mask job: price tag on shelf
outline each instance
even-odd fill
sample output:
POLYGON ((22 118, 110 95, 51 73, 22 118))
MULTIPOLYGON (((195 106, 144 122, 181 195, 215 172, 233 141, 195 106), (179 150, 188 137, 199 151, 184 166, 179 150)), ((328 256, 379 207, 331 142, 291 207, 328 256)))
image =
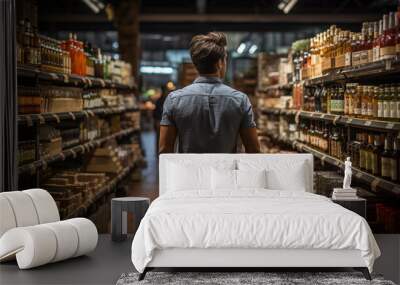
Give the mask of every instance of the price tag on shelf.
POLYGON ((54 117, 57 123, 60 123, 60 119, 58 115, 54 113, 52 113, 52 117, 54 117))
POLYGON ((387 123, 386 126, 387 129, 394 129, 395 125, 395 123, 391 122, 393 123, 387 123))
POLYGON ((73 150, 71 148, 70 152, 71 152, 73 158, 76 158, 77 157, 77 153, 73 150))
POLYGON ((37 115, 39 122, 39 124, 44 124, 45 122, 45 118, 40 114, 37 115))
POLYGON ((372 181, 371 186, 371 190, 375 192, 377 192, 377 187, 380 181, 380 179, 376 178, 372 181))
POLYGON ((69 81, 69 76, 67 74, 63 74, 63 79, 64 83, 68 83, 69 81))
POLYGON ((324 112, 322 115, 321 113, 321 118, 324 119, 325 119, 326 115, 324 112))
POLYGON ((76 116, 71 112, 67 113, 71 116, 72 120, 76 120, 76 116))
POLYGON ((82 153, 85 153, 86 150, 84 146, 82 145, 79 146, 79 147, 82 153))
POLYGON ((106 87, 106 84, 104 80, 103 79, 99 79, 100 84, 103 88, 106 87))
POLYGON ((95 116, 94 112, 90 110, 86 111, 93 117, 95 116))
POLYGON ((340 118, 340 116, 334 116, 333 125, 335 125, 336 127, 337 123, 337 122, 340 118))
POLYGON ((58 78, 57 74, 53 73, 49 73, 50 77, 54 80, 57 80, 58 78))
POLYGON ((353 122, 353 118, 349 117, 348 117, 346 121, 347 124, 351 124, 353 122))
POLYGON ((368 120, 364 122, 364 126, 371 126, 372 125, 372 121, 368 120))
POLYGON ((391 70, 392 68, 392 61, 389 59, 385 61, 385 69, 387 70, 391 70))

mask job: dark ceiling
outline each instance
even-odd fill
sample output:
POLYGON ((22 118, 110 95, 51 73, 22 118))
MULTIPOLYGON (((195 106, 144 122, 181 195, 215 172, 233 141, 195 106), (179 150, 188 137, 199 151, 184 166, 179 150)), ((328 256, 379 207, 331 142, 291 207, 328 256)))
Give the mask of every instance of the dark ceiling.
MULTIPOLYGON (((277 8, 280 0, 248 0, 244 1, 224 0, 198 0, 194 1, 174 0, 142 0, 140 11, 140 28, 142 32, 170 33, 175 32, 202 32, 212 29, 236 31, 251 31, 290 30, 312 25, 337 23, 350 28, 356 24, 358 28, 360 21, 377 19, 380 15, 396 8, 397 1, 383 0, 299 0, 287 16, 277 8)), ((81 0, 38 0, 40 15, 39 13, 40 28, 48 30, 64 29, 69 30, 96 30, 113 29, 113 25, 107 19, 105 13, 94 14, 81 0)), ((103 0, 103 2, 118 5, 122 0, 103 0)))

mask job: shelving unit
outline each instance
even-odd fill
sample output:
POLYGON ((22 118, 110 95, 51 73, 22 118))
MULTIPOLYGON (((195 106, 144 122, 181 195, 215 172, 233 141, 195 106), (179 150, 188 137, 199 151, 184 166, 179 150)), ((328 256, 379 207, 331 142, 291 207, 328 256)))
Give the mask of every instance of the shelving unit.
POLYGON ((352 80, 366 79, 374 77, 380 77, 394 75, 400 73, 400 57, 396 57, 391 59, 383 60, 355 67, 347 67, 335 69, 332 70, 328 73, 320 77, 311 79, 307 79, 303 82, 305 86, 309 86, 327 84, 336 82, 352 80))
MULTIPOLYGON (((35 142, 35 161, 18 166, 18 176, 30 179, 34 179, 36 186, 41 186, 42 175, 46 170, 49 165, 67 160, 80 159, 84 160, 85 155, 91 153, 97 148, 116 139, 127 138, 131 136, 140 134, 140 129, 136 129, 132 128, 123 129, 115 133, 80 144, 63 150, 55 155, 41 157, 38 155, 40 142, 37 134, 33 139, 35 142)), ((125 94, 133 96, 137 93, 137 85, 128 85, 100 78, 42 71, 38 68, 34 68, 26 66, 19 66, 17 70, 18 81, 25 82, 29 85, 50 84, 60 86, 68 86, 79 87, 85 89, 117 89, 118 94, 125 94)), ((75 112, 46 113, 36 114, 23 114, 17 116, 17 124, 22 130, 29 129, 38 132, 39 126, 47 124, 60 124, 66 122, 81 121, 87 118, 102 117, 106 117, 114 115, 122 115, 126 113, 140 112, 139 108, 135 105, 118 105, 120 106, 94 108, 75 112)), ((91 200, 86 200, 64 218, 70 218, 95 214, 96 209, 106 203, 110 196, 133 170, 144 165, 139 161, 131 161, 130 164, 115 176, 111 177, 109 181, 103 186, 99 185, 100 188, 96 189, 95 195, 91 200)))
POLYGON ((124 113, 125 112, 137 112, 140 110, 135 106, 120 106, 116 107, 109 107, 90 109, 77 112, 50 113, 19 115, 17 119, 18 125, 33 126, 33 124, 41 124, 57 122, 71 120, 78 120, 82 118, 87 118, 97 116, 104 116, 124 113))
POLYGON ((18 77, 23 78, 30 78, 35 79, 41 81, 50 81, 54 83, 66 85, 70 85, 83 87, 100 88, 115 88, 125 90, 137 90, 137 86, 135 85, 130 86, 109 80, 100 78, 93 77, 81 76, 73 74, 69 74, 49 72, 42 71, 38 68, 34 68, 25 66, 21 66, 17 68, 17 73, 18 77))
MULTIPOLYGON (((360 181, 370 186, 372 191, 376 193, 381 193, 389 197, 400 200, 400 185, 373 175, 352 166, 353 176, 360 181)), ((344 170, 344 163, 338 159, 302 143, 294 140, 294 141, 281 137, 264 130, 259 132, 259 135, 267 136, 269 137, 278 143, 282 143, 300 152, 306 152, 311 154, 318 159, 319 159, 324 163, 326 163, 344 170)))
POLYGON ((325 121, 333 124, 334 125, 340 125, 358 128, 362 128, 381 131, 400 131, 400 122, 385 121, 356 118, 347 116, 315 112, 301 111, 288 109, 270 108, 264 108, 259 111, 264 114, 285 115, 293 115, 299 118, 319 120, 325 121))
POLYGON ((139 162, 135 161, 128 166, 120 173, 103 187, 97 191, 96 196, 91 200, 82 205, 69 215, 65 218, 67 219, 76 217, 86 215, 88 210, 90 206, 106 195, 112 193, 115 189, 118 184, 119 183, 126 178, 129 173, 139 165, 139 162))
POLYGON ((31 163, 22 165, 18 169, 19 174, 31 173, 39 169, 44 169, 50 164, 60 161, 64 160, 71 157, 75 158, 79 155, 84 154, 100 146, 106 142, 111 140, 120 138, 124 136, 127 136, 139 131, 132 128, 123 130, 114 134, 101 138, 79 145, 73 147, 65 150, 56 155, 45 157, 39 160, 37 160, 31 163))

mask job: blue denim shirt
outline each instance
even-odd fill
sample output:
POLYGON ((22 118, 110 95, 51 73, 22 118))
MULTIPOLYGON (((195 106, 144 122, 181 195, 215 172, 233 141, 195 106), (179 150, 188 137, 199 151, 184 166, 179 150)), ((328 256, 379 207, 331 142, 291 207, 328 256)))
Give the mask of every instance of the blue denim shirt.
POLYGON ((164 104, 162 119, 160 124, 165 126, 172 125, 176 127, 178 135, 178 151, 181 153, 229 153, 236 152, 236 144, 240 128, 252 128, 256 126, 251 104, 247 96, 243 93, 223 84, 221 79, 212 77, 198 77, 192 84, 182 89, 176 90, 168 95, 164 104))

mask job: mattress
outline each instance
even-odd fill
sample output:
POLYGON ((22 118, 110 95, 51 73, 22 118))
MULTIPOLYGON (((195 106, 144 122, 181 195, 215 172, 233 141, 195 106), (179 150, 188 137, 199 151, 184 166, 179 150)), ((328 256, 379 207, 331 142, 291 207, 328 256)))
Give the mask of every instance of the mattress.
POLYGON ((359 250, 367 267, 372 271, 374 260, 381 254, 367 222, 360 216, 334 203, 328 198, 307 192, 258 189, 247 189, 245 190, 208 194, 204 192, 192 191, 171 192, 163 195, 155 200, 142 220, 132 243, 132 261, 136 269, 141 273, 153 258, 155 250, 174 248, 206 249, 211 248, 282 249, 308 249, 359 250))

